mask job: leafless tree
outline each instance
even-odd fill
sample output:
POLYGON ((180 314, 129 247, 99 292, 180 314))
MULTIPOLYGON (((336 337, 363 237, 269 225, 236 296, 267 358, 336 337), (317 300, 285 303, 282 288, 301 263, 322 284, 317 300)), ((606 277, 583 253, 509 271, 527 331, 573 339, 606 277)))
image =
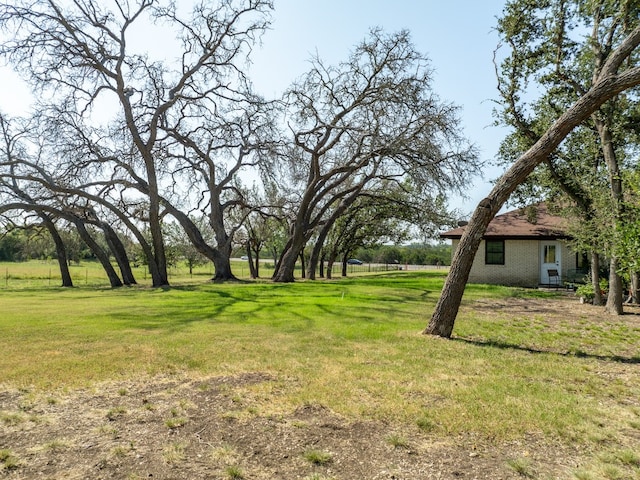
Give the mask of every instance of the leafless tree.
MULTIPOLYGON (((114 191, 120 189, 123 201, 129 199, 125 191, 135 191, 144 196, 144 217, 151 235, 150 263, 154 287, 168 284, 166 255, 162 232, 163 215, 183 212, 171 198, 171 175, 194 165, 189 161, 184 165, 173 149, 177 142, 190 149, 190 161, 195 147, 207 153, 207 145, 197 144, 203 138, 191 139, 198 115, 206 115, 222 102, 238 102, 244 99, 246 82, 241 67, 246 55, 267 25, 272 0, 247 0, 195 3, 189 15, 184 15, 176 3, 145 0, 134 2, 115 0, 108 1, 82 0, 70 2, 19 0, 0 4, 0 29, 12 35, 0 45, 0 56, 10 62, 37 90, 41 110, 54 110, 66 124, 75 126, 77 137, 84 145, 85 161, 92 163, 96 172, 111 172, 100 179, 105 189, 108 183, 114 191), (134 40, 135 34, 151 28, 152 35, 161 36, 163 40, 176 39, 177 51, 175 60, 140 52, 134 40)), ((221 205, 209 203, 212 212, 221 205)))
POLYGON ((348 208, 367 185, 377 179, 400 182, 407 176, 413 177, 417 186, 436 192, 459 187, 476 169, 474 149, 461 137, 456 106, 441 102, 431 90, 430 72, 427 59, 416 51, 406 30, 391 35, 377 29, 371 31, 369 37, 356 47, 347 61, 331 67, 315 57, 310 71, 286 92, 287 122, 291 137, 288 148, 282 154, 287 161, 284 176, 292 186, 290 236, 273 278, 277 282, 292 282, 295 263, 310 237, 337 211, 348 208))

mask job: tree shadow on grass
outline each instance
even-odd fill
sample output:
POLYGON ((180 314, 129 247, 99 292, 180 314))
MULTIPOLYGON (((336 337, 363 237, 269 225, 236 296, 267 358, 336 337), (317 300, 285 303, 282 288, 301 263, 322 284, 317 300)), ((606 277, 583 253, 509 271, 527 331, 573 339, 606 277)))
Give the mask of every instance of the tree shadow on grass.
POLYGON ((571 357, 592 359, 609 362, 614 362, 626 364, 640 364, 640 355, 630 357, 617 355, 603 355, 593 354, 579 350, 575 350, 563 352, 551 350, 539 349, 500 341, 490 340, 483 340, 460 337, 452 337, 451 340, 482 347, 494 348, 498 349, 522 351, 535 354, 545 354, 556 355, 562 357, 571 357))

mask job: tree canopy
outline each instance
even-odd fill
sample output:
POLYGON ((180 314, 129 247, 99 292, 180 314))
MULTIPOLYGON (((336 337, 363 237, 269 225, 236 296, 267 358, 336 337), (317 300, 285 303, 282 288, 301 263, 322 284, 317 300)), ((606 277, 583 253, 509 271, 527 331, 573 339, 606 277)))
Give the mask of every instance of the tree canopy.
MULTIPOLYGON (((413 221, 435 224, 447 218, 446 193, 460 187, 477 169, 475 150, 462 135, 456 106, 440 100, 432 89, 428 59, 414 48, 408 31, 389 33, 374 28, 344 62, 332 66, 315 57, 307 74, 293 83, 281 99, 264 99, 255 93, 247 69, 251 51, 270 24, 272 0, 194 1, 188 5, 162 0, 130 2, 85 0, 76 2, 20 0, 0 3, 0 57, 20 74, 38 94, 34 113, 27 119, 2 118, 5 134, 0 160, 0 204, 5 219, 29 212, 47 225, 52 237, 72 225, 109 269, 109 257, 117 258, 121 273, 111 272, 112 284, 135 282, 126 268, 129 253, 122 245, 137 244, 156 287, 168 284, 167 268, 173 254, 166 245, 187 239, 193 249, 188 258, 205 258, 215 265, 215 280, 234 279, 229 258, 236 243, 244 241, 256 251, 259 219, 267 219, 274 241, 258 240, 279 251, 275 281, 293 281, 293 265, 312 237, 319 249, 335 223, 355 205, 385 189, 405 189, 404 209, 413 208, 413 221), (139 38, 145 30, 161 36, 172 54, 158 54, 139 38)), ((57 256, 65 257, 65 242, 60 240, 57 256)))

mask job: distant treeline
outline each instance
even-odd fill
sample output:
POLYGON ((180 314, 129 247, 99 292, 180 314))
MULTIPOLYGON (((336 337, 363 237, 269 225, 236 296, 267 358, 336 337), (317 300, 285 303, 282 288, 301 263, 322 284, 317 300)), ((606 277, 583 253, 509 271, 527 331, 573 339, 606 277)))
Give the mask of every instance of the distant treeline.
MULTIPOLYGON (((451 246, 446 244, 412 244, 403 246, 385 245, 372 248, 358 249, 353 257, 367 263, 430 265, 449 265, 451 257, 451 246)), ((24 229, 15 229, 8 231, 0 231, 0 261, 6 261, 15 262, 36 259, 52 259, 56 258, 55 246, 49 235, 42 228, 32 227, 24 229)), ((78 262, 82 260, 95 258, 93 253, 73 231, 62 231, 67 248, 70 261, 78 262)), ((137 246, 131 243, 127 245, 133 259, 137 258, 137 246)), ((235 253, 242 255, 245 251, 239 247, 235 253)))
MULTIPOLYGON (((16 228, 8 230, 4 230, 0 229, 0 261, 8 261, 13 262, 26 261, 36 259, 47 259, 56 258, 56 252, 55 245, 51 237, 46 230, 38 226, 31 226, 26 228, 16 228)), ((81 260, 94 257, 91 251, 75 232, 71 231, 61 230, 61 235, 64 239, 69 260, 77 262, 81 260)))
POLYGON ((356 252, 355 257, 360 260, 366 263, 381 263, 390 264, 394 263, 416 265, 449 265, 451 260, 451 246, 446 244, 413 244, 404 246, 385 245, 374 248, 360 249, 356 252))

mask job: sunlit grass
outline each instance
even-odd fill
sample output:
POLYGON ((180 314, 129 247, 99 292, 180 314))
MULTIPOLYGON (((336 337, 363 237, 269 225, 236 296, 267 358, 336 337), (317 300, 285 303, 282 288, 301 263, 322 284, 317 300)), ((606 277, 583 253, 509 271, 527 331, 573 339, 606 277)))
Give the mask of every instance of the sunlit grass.
MULTIPOLYGON (((16 288, 53 287, 61 285, 61 274, 56 260, 46 259, 48 260, 32 260, 25 262, 0 262, 0 288, 16 288)), ((72 263, 69 268, 74 285, 79 287, 86 286, 109 286, 109 280, 104 270, 98 262, 92 261, 83 261, 79 263, 72 263)), ((205 281, 213 277, 214 270, 212 264, 198 265, 190 272, 188 268, 183 262, 168 268, 169 281, 174 284, 181 284, 205 281)), ((131 267, 138 284, 147 286, 151 285, 151 278, 145 265, 131 267)), ((249 278, 250 274, 247 262, 234 260, 232 266, 235 275, 239 278, 249 278)), ((261 278, 269 278, 273 272, 273 263, 265 263, 260 270, 261 278)), ((113 264, 117 271, 117 265, 113 264)))
MULTIPOLYGON (((7 386, 50 390, 88 386, 96 382, 178 372, 196 376, 231 375, 246 372, 265 372, 273 380, 238 388, 238 415, 289 412, 302 404, 320 404, 348 417, 400 422, 440 436, 472 431, 494 439, 514 438, 529 432, 579 442, 601 442, 638 419, 621 400, 640 397, 640 387, 633 382, 617 381, 613 369, 621 363, 637 372, 636 356, 616 357, 618 351, 628 353, 630 345, 640 345, 640 330, 613 318, 598 331, 589 322, 577 321, 567 309, 566 321, 552 326, 537 318, 503 318, 490 312, 464 312, 458 321, 452 342, 421 335, 442 287, 443 272, 408 273, 400 272, 328 282, 299 282, 292 284, 253 282, 223 284, 193 283, 165 289, 80 287, 72 289, 41 287, 0 288, 0 376, 7 386)), ((467 305, 479 298, 487 300, 540 294, 501 287, 470 286, 464 300, 467 305)), ((168 429, 179 428, 180 414, 167 419, 168 429)))
MULTIPOLYGON (((58 287, 62 284, 58 263, 53 259, 19 262, 0 262, 0 288, 27 288, 58 287)), ((79 263, 72 263, 69 268, 74 286, 79 287, 106 287, 110 285, 107 275, 98 261, 83 261, 79 263)), ((167 272, 170 284, 175 285, 181 285, 206 282, 214 276, 213 264, 209 262, 204 264, 194 266, 191 271, 183 261, 169 267, 167 272)), ((398 268, 394 265, 388 266, 374 266, 366 265, 358 266, 350 265, 347 271, 350 276, 358 276, 398 268)), ((232 273, 240 280, 249 280, 251 275, 247 260, 231 259, 232 273)), ((151 278, 146 265, 138 265, 131 268, 137 283, 141 286, 151 286, 151 278)), ((260 263, 259 273, 260 279, 269 280, 274 272, 274 263, 271 259, 260 263)), ((296 266, 296 277, 302 277, 300 266, 296 266)), ((340 273, 336 272, 333 277, 340 278, 340 273)), ((114 262, 114 268, 119 272, 117 265, 114 262)))

